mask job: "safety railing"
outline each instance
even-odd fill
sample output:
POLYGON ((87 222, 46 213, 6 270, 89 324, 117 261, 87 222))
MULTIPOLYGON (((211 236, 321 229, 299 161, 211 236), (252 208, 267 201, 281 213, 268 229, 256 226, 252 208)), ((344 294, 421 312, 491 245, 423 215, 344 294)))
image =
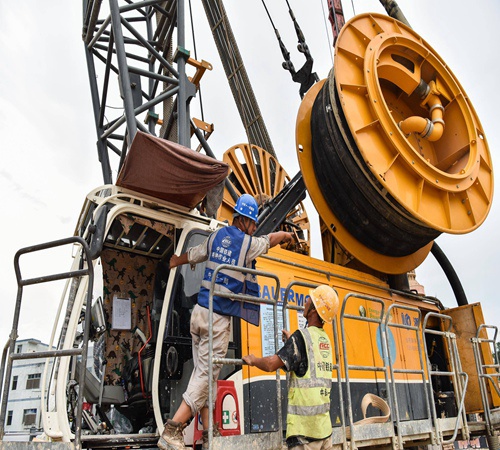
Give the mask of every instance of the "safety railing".
MULTIPOLYGON (((273 306, 274 328, 274 339, 275 351, 278 351, 278 304, 280 289, 280 282, 278 276, 274 274, 257 270, 226 264, 222 264, 215 269, 213 274, 209 292, 209 355, 212 355, 209 359, 208 375, 209 385, 208 405, 213 405, 214 401, 214 396, 213 383, 209 381, 213 379, 213 364, 244 365, 243 359, 225 358, 216 358, 212 357, 213 353, 213 300, 215 285, 219 272, 225 270, 229 270, 258 276, 275 280, 276 284, 273 299, 262 298, 244 294, 236 294, 217 291, 215 293, 218 297, 231 299, 237 301, 251 302, 256 304, 265 303, 273 306)), ((281 435, 281 430, 283 429, 281 399, 281 384, 279 370, 276 370, 277 407, 278 431, 281 435)), ((209 413, 208 440, 209 450, 213 449, 213 408, 209 407, 209 413)))
MULTIPOLYGON (((389 377, 389 372, 386 365, 388 352, 383 328, 385 307, 384 301, 374 297, 363 295, 350 293, 345 296, 342 305, 340 319, 344 363, 347 398, 347 404, 351 449, 356 449, 356 429, 353 414, 353 405, 351 393, 351 386, 350 371, 358 371, 381 372, 384 377, 385 386, 390 405, 392 404, 389 377), (359 321, 376 324, 378 325, 377 333, 381 333, 381 349, 383 365, 379 366, 371 365, 357 365, 349 364, 347 345, 348 338, 345 329, 345 323, 346 319, 355 321, 359 321), (363 300, 380 305, 380 312, 377 317, 368 317, 366 313, 361 315, 355 315, 346 313, 347 304, 353 300, 363 300)), ((396 436, 394 432, 394 427, 392 427, 388 430, 390 438, 394 449, 396 436)))
MULTIPOLYGON (((349 292, 344 298, 339 319, 347 398, 347 405, 344 407, 337 323, 333 321, 333 331, 336 363, 333 368, 337 373, 337 383, 341 409, 343 444, 350 440, 350 448, 356 449, 356 425, 362 433, 362 426, 354 423, 350 371, 364 371, 379 372, 383 374, 388 403, 392 406, 390 422, 384 426, 377 438, 390 439, 394 448, 403 448, 405 437, 411 436, 411 430, 400 417, 396 378, 398 374, 416 375, 421 378, 425 395, 423 397, 426 419, 418 427, 418 434, 428 434, 433 444, 445 445, 455 442, 461 422, 463 437, 468 438, 469 434, 467 426, 464 403, 468 380, 467 374, 462 371, 454 333, 450 332, 452 324, 449 316, 431 312, 426 315, 422 325, 421 311, 417 308, 399 304, 392 304, 385 312, 385 302, 378 298, 349 292), (380 340, 380 348, 383 365, 359 365, 349 364, 349 358, 346 344, 348 340, 345 325, 346 320, 361 321, 378 325, 377 336, 380 340), (441 376, 451 377, 458 403, 458 411, 451 439, 443 440, 443 432, 436 413, 436 407, 433 401, 432 378, 441 376), (396 368, 394 358, 390 351, 388 334, 390 329, 399 329, 414 333, 418 356, 418 363, 416 367, 396 368), (445 341, 450 359, 450 371, 433 370, 425 341, 426 334, 441 335, 445 341), (356 299, 380 305, 375 316, 372 309, 370 317, 365 314, 356 315, 345 313, 348 303, 356 299), (391 322, 393 309, 413 314, 414 321, 391 322), (433 316, 449 324, 444 331, 428 328, 428 322, 433 316), (348 423, 343 423, 347 413, 348 423)), ((213 281, 220 270, 230 269, 274 279, 276 283, 273 299, 256 298, 248 295, 216 292, 217 296, 248 302, 269 304, 273 306, 275 349, 278 350, 279 325, 278 320, 278 304, 280 289, 279 279, 275 274, 227 265, 221 265, 214 272, 213 281)), ((290 283, 284 291, 282 312, 283 328, 287 328, 287 310, 302 311, 304 306, 289 304, 290 291, 295 286, 315 288, 317 284, 295 281, 290 283)), ((212 282, 209 297, 209 353, 213 353, 213 330, 211 326, 213 319, 213 307, 214 283, 212 282)), ((213 375, 213 364, 223 364, 240 365, 244 364, 243 359, 213 358, 209 362, 209 380, 213 375)), ((280 378, 278 370, 276 376, 277 385, 278 427, 282 429, 282 410, 280 398, 280 378)), ((213 449, 213 411, 209 407, 209 449, 213 449)), ((213 404, 214 398, 213 385, 209 382, 209 404, 213 404)), ((484 370, 493 366, 484 364, 484 370)), ((490 374, 486 374, 483 380, 487 380, 490 374)), ((360 435, 360 439, 364 440, 364 435, 360 435)))
POLYGON ((495 432, 492 419, 491 409, 489 404, 487 384, 489 380, 489 385, 493 387, 500 397, 499 376, 500 378, 500 365, 498 359, 496 340, 497 340, 498 329, 496 326, 481 324, 478 329, 475 337, 471 339, 479 382, 480 391, 487 431, 489 436, 494 436, 495 432), (494 355, 494 364, 486 364, 482 355, 481 346, 485 344, 489 347, 485 350, 490 354, 494 355), (489 338, 487 332, 488 329, 494 330, 493 338, 489 338))
MULTIPOLYGON (((335 363, 332 370, 336 371, 336 384, 338 392, 341 423, 341 434, 343 438, 345 435, 345 415, 342 386, 342 382, 340 360, 340 354, 338 338, 338 327, 335 318, 332 323, 335 357, 335 363)), ((287 315, 287 310, 303 311, 305 306, 294 305, 288 303, 290 292, 293 287, 307 287, 313 289, 319 286, 318 284, 296 281, 290 282, 285 290, 282 310, 283 316, 283 328, 288 330, 287 315)), ((341 440, 345 443, 345 438, 341 440)))
POLYGON ((456 341, 456 335, 451 331, 452 325, 452 320, 450 316, 432 312, 428 312, 425 318, 422 327, 422 331, 425 341, 425 336, 430 334, 440 336, 446 344, 446 348, 448 352, 450 365, 450 370, 433 370, 429 357, 428 346, 424 346, 427 364, 428 375, 429 397, 433 399, 432 377, 446 377, 451 378, 455 396, 455 399, 459 401, 459 406, 452 436, 449 440, 443 440, 443 433, 440 424, 440 419, 438 419, 434 402, 433 401, 431 411, 433 415, 433 420, 436 425, 439 440, 438 444, 443 445, 452 444, 456 439, 460 422, 462 420, 462 431, 464 439, 468 439, 469 435, 464 405, 466 392, 468 381, 468 374, 462 371, 456 341), (435 318, 441 321, 448 324, 445 330, 439 330, 427 328, 427 324, 431 318, 435 318), (460 377, 464 378, 461 381, 460 377))
POLYGON ((421 427, 417 430, 432 433, 432 439, 434 444, 436 441, 433 431, 433 427, 430 403, 426 386, 427 381, 422 349, 422 340, 420 331, 421 319, 421 311, 416 308, 400 304, 391 304, 387 310, 384 321, 384 332, 389 364, 392 392, 394 416, 400 449, 403 447, 403 436, 411 434, 413 430, 407 429, 406 423, 401 421, 395 374, 412 374, 420 376, 422 380, 423 397, 425 404, 426 417, 424 431, 421 427), (408 331, 414 333, 417 346, 418 360, 419 366, 414 368, 395 368, 395 363, 392 352, 390 350, 390 335, 389 330, 392 328, 408 331), (393 312, 396 308, 401 314, 401 324, 392 320, 393 312), (412 324, 412 317, 414 320, 412 324), (413 317, 409 313, 411 313, 413 317))
MULTIPOLYGON (((12 373, 13 362, 18 360, 33 359, 59 358, 69 356, 81 356, 83 360, 78 374, 79 386, 79 392, 83 394, 85 383, 85 372, 91 317, 91 310, 92 292, 94 277, 92 262, 90 258, 90 250, 86 241, 79 237, 68 238, 28 247, 19 250, 15 255, 14 264, 18 287, 13 323, 8 345, 8 351, 4 350, 0 370, 3 383, 2 400, 0 415, 0 440, 4 435, 4 426, 9 394, 10 380, 12 373), (14 353, 15 345, 17 339, 23 291, 23 287, 48 282, 78 277, 88 276, 87 307, 85 313, 85 321, 82 347, 76 348, 25 353, 14 353), (22 255, 57 247, 69 244, 79 244, 84 254, 84 259, 87 263, 87 268, 33 278, 23 279, 21 273, 19 262, 22 255)), ((75 450, 82 449, 81 440, 82 414, 83 395, 78 395, 75 420, 75 438, 74 442, 75 450)))

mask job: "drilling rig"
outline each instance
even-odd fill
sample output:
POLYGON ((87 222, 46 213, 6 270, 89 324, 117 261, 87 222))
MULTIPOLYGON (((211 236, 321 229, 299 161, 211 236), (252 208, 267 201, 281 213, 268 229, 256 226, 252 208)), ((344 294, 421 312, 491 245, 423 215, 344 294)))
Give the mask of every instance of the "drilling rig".
MULTIPOLYGON (((293 10, 289 9, 305 64, 297 71, 276 28, 284 68, 301 87, 295 134, 300 172, 290 177, 278 160, 222 1, 201 0, 248 140, 230 147, 218 160, 210 145, 213 124, 191 116, 190 107, 213 64, 192 57, 186 46, 186 3, 182 0, 109 1, 85 0, 82 35, 89 74, 98 149, 104 184, 92 190, 85 199, 73 237, 21 249, 14 258, 19 291, 11 337, 2 364, 3 389, 0 427, 3 434, 13 360, 47 358, 42 384, 43 442, 25 444, 82 448, 155 447, 164 423, 177 409, 193 368, 189 322, 204 273, 204 266, 169 268, 169 259, 204 241, 210 233, 228 224, 238 197, 247 192, 260 203, 257 236, 280 229, 293 232, 295 243, 275 249, 258 259, 260 318, 258 326, 233 318, 227 358, 210 363, 223 365, 211 413, 220 435, 209 435, 211 449, 246 448, 282 449, 286 419, 286 380, 280 372, 271 375, 241 363, 246 353, 268 356, 277 352, 279 330, 304 326, 302 312, 309 290, 325 283, 337 291, 342 307, 333 324, 325 327, 334 346, 331 399, 332 437, 334 448, 404 448, 434 445, 443 447, 483 436, 492 450, 500 448, 498 440, 500 396, 495 326, 485 324, 480 303, 469 304, 454 271, 434 240, 442 233, 462 234, 476 230, 488 216, 493 196, 493 169, 485 132, 465 91, 440 55, 412 28, 394 1, 383 2, 388 14, 360 14, 345 22, 340 0, 328 0, 335 45, 334 67, 323 80, 313 72, 313 59, 293 10), (23 287, 59 279, 67 279, 48 352, 26 354, 14 352, 23 287), (439 300, 412 290, 407 276, 432 252, 440 260, 457 296, 457 308, 445 308, 439 300), (78 249, 69 272, 27 279, 21 275, 20 256, 64 245, 75 245, 78 249), (302 201, 308 193, 321 222, 322 259, 312 257, 309 217, 302 201), (117 97, 124 109, 109 107, 117 97)), ((202 429, 197 416, 184 431, 186 446, 199 447, 202 429)))

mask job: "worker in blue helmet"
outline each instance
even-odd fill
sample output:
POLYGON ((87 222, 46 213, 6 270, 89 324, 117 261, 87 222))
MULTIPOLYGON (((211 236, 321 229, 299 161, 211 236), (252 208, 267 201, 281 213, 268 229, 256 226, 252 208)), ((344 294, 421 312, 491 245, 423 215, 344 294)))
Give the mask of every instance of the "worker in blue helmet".
MULTIPOLYGON (((208 448, 208 361, 209 355, 208 306, 209 292, 214 270, 222 264, 251 268, 255 268, 255 259, 283 241, 288 243, 294 238, 292 233, 280 231, 257 237, 253 237, 257 227, 258 207, 256 200, 250 194, 244 194, 237 200, 234 210, 232 225, 221 228, 213 233, 201 244, 191 248, 180 256, 173 255, 170 261, 170 269, 188 263, 192 265, 206 261, 205 273, 198 296, 197 304, 192 311, 190 326, 192 338, 194 368, 182 401, 172 419, 168 419, 157 446, 164 450, 173 450, 184 449, 183 430, 188 420, 200 411, 204 430, 203 435, 203 449, 208 448)), ((230 331, 231 317, 238 317, 258 326, 260 315, 258 305, 233 300, 213 295, 213 352, 212 357, 219 358, 225 357, 228 347, 230 331)), ((244 293, 258 297, 259 291, 256 276, 232 270, 223 270, 218 273, 214 292, 223 291, 238 294, 244 293)), ((216 383, 221 367, 214 364, 212 383, 216 383)))
POLYGON ((257 224, 258 222, 258 206, 256 201, 251 195, 247 194, 243 194, 243 195, 239 197, 234 208, 234 213, 233 217, 237 215, 241 215, 249 218, 257 224))

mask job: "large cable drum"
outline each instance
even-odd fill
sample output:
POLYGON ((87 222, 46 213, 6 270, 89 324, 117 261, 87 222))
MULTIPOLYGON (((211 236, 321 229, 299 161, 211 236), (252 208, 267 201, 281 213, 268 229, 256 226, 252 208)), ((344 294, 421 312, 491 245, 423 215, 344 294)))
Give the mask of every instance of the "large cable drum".
POLYGON ((484 221, 490 209, 493 193, 492 163, 486 139, 477 115, 461 85, 440 56, 414 31, 393 18, 377 14, 364 14, 355 17, 344 26, 336 43, 334 65, 327 79, 311 88, 303 100, 298 114, 296 135, 299 161, 306 186, 318 212, 337 242, 355 258, 373 269, 390 274, 400 274, 415 268, 425 259, 435 238, 442 232, 458 234, 473 231, 484 221))
MULTIPOLYGON (((252 195, 261 207, 265 207, 266 203, 276 197, 279 193, 290 181, 290 177, 275 157, 261 147, 244 143, 233 146, 224 153, 222 160, 230 166, 230 172, 226 180, 237 197, 245 193, 252 195)), ((307 213, 301 201, 296 206, 289 211, 281 229, 295 232, 296 242, 287 245, 286 249, 303 254, 310 254, 310 226, 307 213)), ((218 211, 218 220, 232 222, 233 213, 236 202, 226 186, 224 190, 222 203, 218 211)))

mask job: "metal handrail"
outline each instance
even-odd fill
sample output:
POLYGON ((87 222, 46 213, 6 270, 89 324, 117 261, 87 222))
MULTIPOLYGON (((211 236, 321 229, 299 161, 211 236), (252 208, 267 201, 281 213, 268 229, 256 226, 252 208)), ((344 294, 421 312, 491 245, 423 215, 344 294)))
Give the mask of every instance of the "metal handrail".
POLYGON ((385 336, 386 345, 393 391, 393 407, 395 412, 396 426, 400 448, 402 448, 403 441, 400 423, 401 421, 400 417, 397 392, 394 373, 398 373, 413 374, 420 375, 422 378, 426 411, 428 420, 432 421, 432 415, 430 407, 430 400, 428 396, 428 391, 426 387, 425 367, 423 358, 422 345, 420 333, 421 315, 421 311, 417 308, 399 304, 393 304, 388 307, 385 317, 384 324, 386 329, 391 327, 405 330, 414 331, 417 339, 417 350, 419 357, 420 369, 395 369, 388 343, 388 332, 385 336), (390 322, 392 309, 403 310, 417 314, 417 320, 414 325, 408 324, 390 322))
POLYGON ((286 310, 289 309, 289 310, 302 311, 304 310, 304 306, 294 305, 289 305, 288 300, 291 288, 295 286, 307 287, 313 289, 319 286, 317 283, 312 283, 297 281, 293 281, 289 283, 284 292, 283 307, 282 311, 283 319, 283 328, 288 329, 286 310))
POLYGON ((349 370, 362 370, 376 372, 383 372, 385 380, 386 389, 390 404, 392 404, 391 398, 392 396, 389 387, 388 371, 386 366, 387 358, 387 350, 385 342, 385 331, 382 326, 383 322, 385 307, 385 303, 380 299, 374 297, 358 294, 350 293, 345 296, 342 304, 340 320, 344 362, 348 408, 348 413, 351 441, 351 449, 356 449, 355 436, 351 391, 349 374, 349 370), (348 319, 379 324, 379 329, 382 334, 382 359, 384 363, 384 367, 376 366, 367 366, 349 365, 348 360, 346 341, 346 334, 344 325, 345 319, 348 319), (356 315, 346 314, 345 311, 347 303, 351 299, 359 299, 377 303, 381 305, 380 315, 378 319, 356 315))
POLYGON ((481 324, 478 328, 475 338, 471 338, 477 371, 479 379, 479 384, 485 419, 486 425, 487 425, 488 435, 493 436, 495 431, 493 426, 490 407, 488 399, 486 380, 490 381, 498 396, 500 396, 499 381, 500 373, 491 374, 485 373, 485 369, 494 369, 499 370, 500 366, 498 363, 496 340, 498 332, 498 328, 496 326, 481 324), (493 353, 495 360, 495 364, 485 364, 480 350, 480 346, 483 342, 489 345, 489 349, 491 352, 491 344, 493 344, 493 353), (480 336, 484 329, 494 329, 494 334, 493 339, 481 338, 480 336))
MULTIPOLYGON (((342 435, 345 436, 345 414, 343 397, 342 384, 340 360, 340 353, 338 339, 338 330, 335 318, 332 322, 335 354, 335 363, 332 368, 337 372, 337 384, 339 399, 341 422, 342 435)), ((289 293, 292 287, 295 286, 308 287, 314 289, 319 285, 316 284, 298 281, 291 281, 285 290, 283 304, 283 325, 284 329, 288 329, 286 309, 289 309, 299 311, 303 311, 305 306, 288 305, 289 293)))
MULTIPOLYGON (((2 390, 4 379, 4 374, 6 365, 7 357, 9 352, 10 344, 10 340, 8 340, 5 345, 2 354, 2 358, 0 366, 0 392, 2 392, 2 390)), ((3 438, 3 429, 1 429, 0 434, 0 439, 3 438)), ((3 427, 3 421, 0 422, 0 427, 3 427)), ((8 383, 11 381, 9 380, 6 382, 8 383)), ((2 418, 0 415, 0 419, 2 418)))
POLYGON ((72 237, 32 246, 21 249, 16 253, 14 260, 14 266, 18 285, 18 289, 11 334, 9 340, 7 364, 5 368, 6 353, 4 349, 0 376, 3 383, 2 401, 0 413, 0 440, 4 435, 4 426, 10 387, 10 380, 12 373, 13 361, 24 359, 61 358, 59 357, 81 355, 85 363, 81 365, 78 376, 80 389, 77 404, 75 431, 75 450, 81 450, 81 437, 82 415, 83 393, 85 385, 85 372, 91 317, 91 310, 92 292, 94 277, 93 267, 89 247, 86 241, 79 236, 72 237), (85 315, 85 323, 82 347, 63 350, 44 351, 28 353, 14 353, 15 345, 17 339, 23 290, 23 287, 52 281, 78 277, 89 276, 87 296, 87 305, 85 315), (22 255, 69 244, 80 244, 83 250, 87 268, 40 277, 26 279, 22 278, 19 262, 22 255))
MULTIPOLYGON (((274 274, 253 269, 227 264, 222 264, 215 269, 213 274, 209 292, 209 354, 208 381, 209 393, 208 397, 209 411, 208 439, 209 449, 213 449, 213 404, 214 396, 212 378, 213 380, 213 364, 221 364, 244 365, 243 359, 221 358, 213 358, 213 299, 216 279, 219 272, 223 270, 229 270, 274 279, 276 283, 276 287, 273 300, 244 294, 235 294, 216 291, 216 295, 219 297, 232 299, 234 301, 243 301, 258 304, 263 303, 273 305, 275 349, 277 352, 278 346, 278 333, 277 306, 279 298, 280 288, 280 282, 278 276, 274 274)), ((281 386, 279 368, 276 372, 277 400, 278 429, 282 430, 281 386)))
POLYGON ((461 370, 456 343, 456 335, 451 331, 452 327, 452 318, 446 315, 432 312, 428 312, 425 318, 422 327, 423 340, 426 334, 432 334, 440 336, 444 338, 447 344, 450 357, 451 371, 433 371, 430 361, 427 346, 424 347, 426 356, 429 382, 429 396, 433 399, 432 384, 432 376, 447 376, 452 378, 454 390, 457 399, 460 399, 453 435, 449 440, 442 440, 441 430, 437 425, 437 415, 434 402, 432 402, 432 409, 433 417, 436 428, 439 432, 439 444, 444 445, 450 444, 454 442, 457 436, 460 418, 462 418, 462 424, 468 440, 468 431, 464 405, 466 392, 468 383, 468 374, 461 370), (448 323, 447 329, 443 331, 431 329, 427 329, 427 323, 431 317, 440 319, 448 323), (457 376, 457 374, 464 379, 463 384, 457 376))
POLYGON ((425 305, 432 305, 436 306, 441 310, 445 308, 437 298, 427 296, 423 297, 420 295, 411 293, 411 292, 394 289, 376 283, 328 270, 310 266, 305 264, 276 257, 266 254, 261 256, 261 258, 266 260, 284 264, 292 268, 303 270, 305 270, 313 274, 327 278, 328 280, 333 279, 339 280, 341 282, 353 283, 358 286, 377 289, 377 290, 385 292, 390 296, 397 295, 401 296, 407 299, 415 300, 425 305))

